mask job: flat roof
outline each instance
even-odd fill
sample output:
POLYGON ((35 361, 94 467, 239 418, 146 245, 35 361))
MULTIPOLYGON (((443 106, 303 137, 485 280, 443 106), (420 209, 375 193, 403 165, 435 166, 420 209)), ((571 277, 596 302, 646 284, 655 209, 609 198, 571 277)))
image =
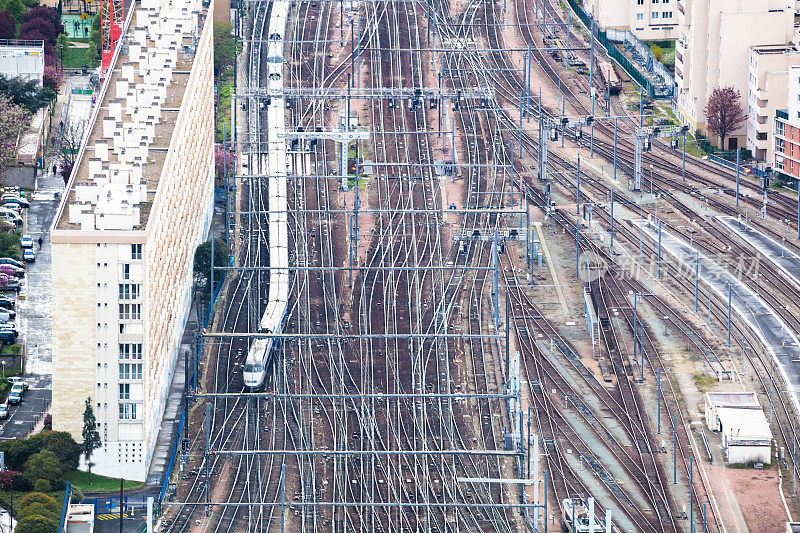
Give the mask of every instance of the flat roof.
POLYGON ((122 40, 126 45, 118 48, 89 123, 89 130, 58 212, 54 230, 110 231, 140 231, 145 230, 193 63, 196 42, 203 25, 205 12, 199 0, 143 0, 134 4, 135 8, 127 17, 122 40))
POLYGON ((722 425, 722 432, 737 440, 772 440, 772 435, 771 430, 768 422, 762 410, 758 409, 721 407, 717 409, 717 415, 722 425))
POLYGON ((706 400, 709 405, 719 408, 722 407, 749 407, 762 409, 754 392, 706 392, 706 400))

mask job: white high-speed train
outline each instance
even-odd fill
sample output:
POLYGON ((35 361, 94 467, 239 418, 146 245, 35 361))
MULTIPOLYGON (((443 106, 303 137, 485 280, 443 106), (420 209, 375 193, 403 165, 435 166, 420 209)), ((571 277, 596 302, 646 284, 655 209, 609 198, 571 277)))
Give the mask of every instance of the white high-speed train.
MULTIPOLYGON (((273 95, 267 109, 267 164, 268 170, 270 274, 268 304, 259 324, 259 333, 281 333, 287 310, 289 286, 287 195, 287 164, 285 139, 279 137, 285 130, 285 119, 286 101, 282 95, 273 95)), ((281 91, 283 87, 283 43, 290 1, 273 2, 269 23, 269 41, 267 45, 268 88, 281 91)), ((276 343, 274 338, 261 338, 252 343, 246 358, 243 375, 245 386, 255 390, 263 385, 273 349, 276 343)))

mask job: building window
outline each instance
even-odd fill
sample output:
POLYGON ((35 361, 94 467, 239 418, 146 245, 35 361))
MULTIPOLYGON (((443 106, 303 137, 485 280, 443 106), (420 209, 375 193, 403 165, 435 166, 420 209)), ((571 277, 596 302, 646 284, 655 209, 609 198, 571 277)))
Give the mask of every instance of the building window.
POLYGON ((671 19, 673 15, 673 13, 671 12, 662 12, 662 18, 665 19, 671 19))
POLYGON ((644 5, 644 0, 637 0, 637 5, 644 5))
POLYGON ((784 139, 777 138, 776 141, 776 152, 781 153, 783 153, 785 148, 785 143, 784 139))
POLYGON ((122 268, 123 279, 126 280, 130 279, 130 265, 128 264, 124 264, 123 263, 122 268))
POLYGON ((141 320, 141 304, 118 304, 119 310, 119 320, 141 320))
POLYGON ((644 18, 642 13, 638 13, 636 16, 636 20, 640 21, 644 18))
POLYGON ((119 399, 122 400, 129 400, 130 398, 130 384, 126 383, 122 383, 124 384, 119 384, 119 399))
POLYGON ((119 300, 134 300, 139 298, 140 284, 119 284, 119 300))
POLYGON ((119 403, 119 420, 137 420, 137 412, 136 408, 137 404, 131 403, 119 403))
POLYGON ((131 259, 134 260, 141 260, 142 258, 142 244, 132 244, 131 247, 131 259))
POLYGON ((132 359, 135 360, 142 360, 142 344, 130 343, 119 343, 119 359, 124 360, 132 359))
POLYGON ((784 122, 776 121, 776 134, 780 136, 785 136, 785 126, 784 122))
POLYGON ((142 380, 142 363, 119 363, 119 380, 142 380))
POLYGON ((659 17, 659 13, 657 12, 652 12, 651 14, 651 18, 654 19, 658 19, 659 17))

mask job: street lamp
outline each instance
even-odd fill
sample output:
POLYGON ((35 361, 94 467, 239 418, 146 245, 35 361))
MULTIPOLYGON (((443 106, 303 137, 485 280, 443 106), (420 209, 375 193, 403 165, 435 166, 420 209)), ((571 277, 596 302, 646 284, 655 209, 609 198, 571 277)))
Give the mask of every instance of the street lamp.
POLYGON ((62 72, 63 74, 63 52, 64 46, 63 42, 59 44, 60 56, 60 69, 62 72))
POLYGON ((1 364, 2 362, 3 375, 3 379, 5 379, 5 375, 6 361, 2 361, 1 364))

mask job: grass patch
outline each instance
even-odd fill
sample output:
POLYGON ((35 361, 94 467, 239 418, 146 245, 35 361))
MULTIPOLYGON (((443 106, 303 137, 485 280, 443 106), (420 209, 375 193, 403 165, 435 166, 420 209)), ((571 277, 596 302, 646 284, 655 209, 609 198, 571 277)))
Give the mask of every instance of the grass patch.
MULTIPOLYGON (((79 470, 75 470, 64 475, 64 480, 81 489, 84 493, 89 492, 104 492, 119 491, 120 485, 120 479, 101 476, 93 473, 91 477, 92 484, 89 484, 89 473, 79 470)), ((125 480, 123 485, 126 490, 142 487, 145 483, 125 480)))
POLYGON ((714 377, 704 373, 695 373, 693 376, 697 387, 700 391, 704 393, 709 389, 716 383, 716 379, 714 377))
MULTIPOLYGON (((97 62, 90 56, 91 49, 87 47, 81 47, 71 46, 63 50, 63 68, 80 68, 86 65, 90 67, 94 66, 97 62)), ((78 39, 73 39, 70 41, 78 41, 78 39)))

